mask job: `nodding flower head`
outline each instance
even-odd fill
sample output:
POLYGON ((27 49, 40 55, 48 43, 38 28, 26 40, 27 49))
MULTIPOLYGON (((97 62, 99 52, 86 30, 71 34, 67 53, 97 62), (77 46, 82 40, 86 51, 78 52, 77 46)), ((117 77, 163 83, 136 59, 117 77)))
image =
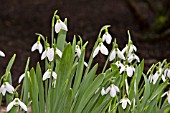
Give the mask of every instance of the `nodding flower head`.
POLYGON ((41 55, 43 48, 41 43, 39 39, 32 47, 31 50, 32 52, 36 50, 38 50, 41 55))
POLYGON ((99 50, 102 54, 107 55, 108 55, 108 50, 104 45, 102 42, 100 42, 94 51, 93 55, 93 59, 99 52, 99 50))
POLYGON ((102 37, 103 43, 105 40, 107 44, 110 44, 112 39, 112 36, 107 32, 105 32, 105 35, 104 33, 102 37))
POLYGON ((11 94, 13 94, 14 90, 14 87, 7 82, 4 82, 0 88, 0 94, 1 92, 4 97, 6 93, 6 91, 11 94))
POLYGON ((55 72, 50 69, 49 69, 44 73, 43 77, 43 81, 51 77, 51 74, 53 78, 56 79, 57 79, 57 75, 56 72, 55 72))
POLYGON ((55 25, 55 32, 58 33, 59 33, 61 29, 67 31, 68 31, 68 29, 65 23, 63 22, 59 19, 58 19, 55 25))
POLYGON ((21 101, 20 100, 19 98, 15 98, 12 102, 8 104, 7 108, 7 112, 9 112, 13 106, 19 106, 26 111, 28 110, 26 105, 21 101))
POLYGON ((119 88, 115 85, 113 84, 111 84, 105 91, 104 87, 102 88, 101 93, 102 96, 108 93, 109 92, 110 92, 110 96, 113 97, 117 96, 116 95, 116 92, 120 92, 119 88))

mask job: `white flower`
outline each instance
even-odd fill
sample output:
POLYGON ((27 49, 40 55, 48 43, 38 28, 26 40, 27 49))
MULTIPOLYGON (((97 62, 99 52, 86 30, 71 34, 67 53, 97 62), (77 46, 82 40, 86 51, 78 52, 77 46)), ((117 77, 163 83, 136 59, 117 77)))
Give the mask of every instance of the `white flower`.
POLYGON ((106 94, 106 92, 104 88, 105 87, 102 87, 101 94, 102 96, 106 94))
POLYGON ((9 82, 4 82, 0 89, 0 93, 2 93, 3 97, 6 93, 6 91, 11 94, 13 94, 14 90, 13 86, 8 83, 9 82))
POLYGON ((80 58, 81 53, 81 49, 80 49, 79 45, 76 45, 75 51, 79 58, 80 58))
POLYGON ((125 66, 119 61, 118 61, 114 64, 116 64, 119 69, 120 67, 120 75, 124 70, 125 72, 125 66))
POLYGON ((112 37, 108 32, 105 32, 105 34, 103 34, 102 39, 103 43, 106 39, 106 43, 109 44, 111 43, 112 37))
POLYGON ((134 54, 134 50, 136 53, 137 49, 136 46, 135 46, 132 44, 130 44, 129 49, 128 51, 128 45, 124 46, 126 47, 122 49, 122 53, 125 54, 123 53, 128 52, 127 55, 130 57, 133 52, 134 54))
POLYGON ((111 52, 110 58, 109 56, 109 61, 111 61, 115 59, 116 58, 116 54, 120 59, 125 60, 125 58, 122 52, 117 48, 116 48, 112 50, 114 51, 111 52))
MULTIPOLYGON (((22 80, 25 76, 25 73, 23 73, 19 78, 18 84, 19 82, 20 84, 22 80)), ((27 75, 30 76, 29 70, 28 72, 27 70, 27 75)))
POLYGON ((7 112, 9 112, 13 106, 19 106, 26 111, 28 110, 26 105, 22 102, 18 99, 20 98, 15 98, 12 102, 8 104, 7 108, 7 112))
POLYGON ((59 33, 59 32, 61 29, 67 31, 68 31, 68 29, 65 23, 60 20, 57 20, 57 21, 55 25, 55 32, 58 33, 59 33))
POLYGON ((129 54, 131 54, 134 50, 136 53, 137 49, 136 46, 135 46, 132 44, 131 43, 129 50, 129 54))
POLYGON ((99 51, 103 54, 106 55, 108 55, 108 49, 106 48, 102 42, 100 43, 99 44, 94 51, 93 56, 93 58, 97 55, 99 51))
POLYGON ((170 91, 166 91, 164 94, 163 93, 161 97, 164 97, 166 94, 168 97, 168 102, 170 105, 170 91))
POLYGON ((118 61, 114 64, 116 64, 119 69, 120 67, 120 75, 123 71, 127 71, 126 72, 129 77, 133 77, 132 76, 135 71, 135 68, 132 66, 125 65, 125 66, 119 61, 118 61))
POLYGON ((61 58, 62 56, 62 52, 57 48, 56 47, 56 52, 59 57, 61 58))
POLYGON ((1 57, 5 57, 5 56, 4 52, 0 51, 0 55, 1 57))
POLYGON ((42 60, 46 57, 47 57, 49 61, 53 61, 54 57, 54 48, 52 48, 48 47, 42 54, 41 59, 42 60))
POLYGON ((134 54, 130 54, 130 56, 128 58, 128 62, 130 63, 134 60, 138 60, 136 61, 140 62, 140 60, 138 56, 133 53, 134 54))
POLYGON ((109 86, 105 91, 103 87, 101 93, 103 95, 104 95, 108 93, 110 90, 110 95, 111 97, 115 97, 116 96, 116 92, 120 92, 119 88, 113 84, 110 85, 112 86, 109 86))
POLYGON ((55 79, 57 79, 57 75, 56 72, 52 71, 54 72, 51 71, 51 69, 49 69, 44 73, 43 77, 43 81, 49 78, 50 78, 51 74, 53 75, 51 76, 55 79))
POLYGON ((32 52, 36 50, 36 49, 40 52, 38 53, 42 53, 43 48, 40 42, 41 41, 37 41, 32 47, 31 50, 32 52))
POLYGON ((124 98, 120 100, 120 103, 122 103, 122 108, 125 109, 126 109, 127 104, 128 102, 130 106, 131 104, 131 103, 129 99, 128 98, 124 98))
POLYGON ((129 65, 125 66, 126 68, 127 75, 130 77, 132 77, 133 73, 135 72, 135 68, 132 66, 127 66, 129 65))
POLYGON ((153 84, 157 84, 156 83, 160 75, 160 73, 158 71, 152 76, 153 84))
POLYGON ((153 76, 151 75, 149 77, 150 82, 153 82, 153 84, 156 84, 157 81, 159 77, 161 76, 162 80, 165 82, 166 80, 165 78, 166 76, 165 73, 162 73, 163 72, 163 69, 162 68, 159 68, 159 70, 158 71, 156 71, 156 73, 153 76), (161 75, 162 75, 162 76, 161 75))

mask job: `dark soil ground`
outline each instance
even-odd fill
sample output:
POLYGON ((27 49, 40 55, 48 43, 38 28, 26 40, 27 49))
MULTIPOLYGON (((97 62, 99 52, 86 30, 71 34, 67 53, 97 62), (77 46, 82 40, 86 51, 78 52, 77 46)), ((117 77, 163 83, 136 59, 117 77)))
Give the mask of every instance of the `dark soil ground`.
MULTIPOLYGON (((68 35, 68 41, 71 41, 74 34, 82 37, 84 41, 89 41, 87 52, 86 61, 89 56, 89 54, 96 39, 100 28, 104 25, 109 24, 112 26, 109 30, 112 36, 117 38, 117 42, 120 48, 123 48, 127 42, 127 30, 130 30, 132 34, 132 39, 137 47, 138 49, 137 53, 141 59, 145 58, 146 71, 151 64, 166 58, 170 61, 170 36, 163 39, 149 40, 140 38, 143 36, 143 32, 141 32, 141 28, 139 23, 134 15, 132 10, 128 6, 126 1, 122 0, 65 0, 28 0, 1 0, 0 3, 0 50, 4 51, 7 57, 3 58, 0 58, 0 73, 2 76, 5 72, 5 69, 9 60, 15 52, 17 55, 17 57, 14 65, 12 69, 12 73, 14 85, 17 85, 18 77, 24 72, 24 68, 27 58, 27 57, 31 57, 31 62, 30 67, 35 66, 36 62, 40 60, 40 55, 36 52, 30 53, 31 46, 36 42, 37 38, 34 33, 41 33, 46 36, 50 37, 50 31, 51 19, 53 14, 56 9, 59 10, 59 14, 62 20, 66 17, 68 18, 68 26, 69 30, 68 35)), ((147 17, 149 22, 152 21, 153 15, 149 11, 147 6, 141 2, 138 1, 137 4, 140 9, 142 14, 147 17)), ((101 55, 96 59, 96 62, 101 62, 101 68, 106 58, 101 55)), ((148 34, 152 34, 148 30, 148 34)))

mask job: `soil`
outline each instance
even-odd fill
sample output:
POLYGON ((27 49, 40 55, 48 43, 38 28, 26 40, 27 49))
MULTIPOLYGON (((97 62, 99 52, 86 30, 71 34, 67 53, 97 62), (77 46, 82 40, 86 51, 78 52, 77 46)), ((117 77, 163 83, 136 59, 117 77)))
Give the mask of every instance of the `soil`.
MULTIPOLYGON (((89 42, 87 50, 86 60, 88 60, 89 55, 97 36, 100 29, 103 25, 109 24, 112 26, 109 30, 112 36, 116 38, 120 48, 123 48, 127 42, 127 30, 130 30, 132 34, 132 39, 134 43, 138 49, 137 53, 141 59, 145 58, 146 71, 151 64, 156 62, 161 61, 166 58, 170 62, 170 36, 163 39, 155 40, 150 41, 141 39, 141 36, 143 36, 140 25, 137 20, 132 11, 124 0, 97 0, 99 1, 91 0, 49 0, 30 0, 1 0, 0 3, 0 50, 4 51, 7 57, 3 58, 0 58, 0 75, 3 75, 8 62, 14 53, 18 54, 17 55, 16 60, 13 67, 11 71, 15 87, 18 83, 17 82, 19 77, 24 71, 25 64, 27 59, 27 57, 31 57, 31 61, 30 68, 35 67, 36 63, 40 60, 40 55, 36 52, 31 52, 30 50, 32 45, 36 42, 37 38, 36 33, 40 33, 46 36, 50 37, 51 21, 52 16, 55 10, 58 10, 58 14, 60 15, 61 19, 68 18, 68 30, 67 40, 71 41, 74 35, 79 35, 83 38, 84 42, 87 41, 89 42)), ((137 4, 141 10, 141 12, 145 17, 149 18, 149 23, 153 16, 149 11, 147 6, 141 2, 138 1, 137 4)), ((100 62, 100 69, 102 66, 106 59, 103 55, 99 55, 94 62, 100 62)), ((148 34, 152 35, 153 34, 148 31, 148 34)), ((111 46, 108 47, 111 48, 111 46)))

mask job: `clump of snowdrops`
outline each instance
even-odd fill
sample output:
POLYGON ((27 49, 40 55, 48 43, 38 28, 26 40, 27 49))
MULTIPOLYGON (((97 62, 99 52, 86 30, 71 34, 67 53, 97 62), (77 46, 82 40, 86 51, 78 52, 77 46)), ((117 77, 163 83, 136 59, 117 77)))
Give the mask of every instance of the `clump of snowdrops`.
MULTIPOLYGON (((10 71, 16 56, 15 54, 10 60, 5 73, 1 78, 0 83, 1 84, 0 91, 0 102, 2 101, 2 97, 6 97, 7 112, 14 113, 24 113, 28 111, 29 106, 31 109, 32 113, 131 113, 157 113, 168 112, 170 109, 170 90, 166 89, 169 84, 170 74, 170 68, 169 63, 165 60, 152 65, 146 74, 143 72, 144 66, 144 60, 140 60, 136 53, 137 49, 133 43, 129 31, 128 32, 128 42, 121 51, 119 48, 115 38, 113 42, 112 36, 109 33, 109 25, 102 27, 92 50, 90 58, 85 61, 85 53, 88 42, 84 43, 80 36, 78 39, 75 35, 72 42, 66 42, 66 34, 68 30, 67 25, 67 19, 61 20, 56 11, 52 19, 51 34, 51 42, 48 42, 48 38, 46 38, 42 35, 37 33, 37 42, 32 46, 31 51, 38 51, 45 66, 45 71, 42 71, 39 61, 36 66, 31 68, 29 66, 30 58, 28 58, 25 68, 25 70, 18 80, 19 84, 15 89, 12 85, 12 76, 10 71), (92 63, 98 54, 103 54, 107 59, 100 74, 95 74, 98 68, 98 64, 95 64, 92 68, 92 63), (112 44, 112 50, 107 50, 106 44, 112 44), (20 87, 21 89, 21 94, 16 93, 20 87), (109 64, 110 68, 106 68, 109 64)), ((0 55, 4 57, 6 55, 0 50, 0 55)))

